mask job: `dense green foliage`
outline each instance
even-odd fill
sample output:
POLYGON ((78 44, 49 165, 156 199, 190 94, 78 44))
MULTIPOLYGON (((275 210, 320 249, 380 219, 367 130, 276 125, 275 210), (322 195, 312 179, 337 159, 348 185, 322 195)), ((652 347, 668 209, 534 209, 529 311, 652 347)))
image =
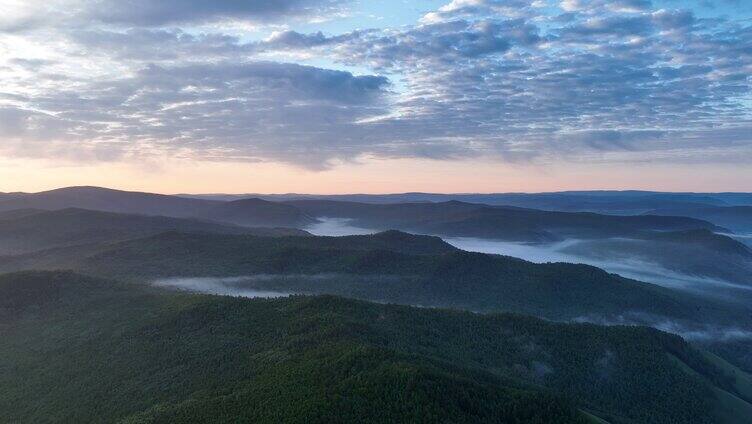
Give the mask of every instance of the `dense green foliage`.
POLYGON ((740 405, 748 404, 733 378, 679 338, 646 328, 556 324, 516 315, 482 315, 372 304, 330 297, 253 300, 165 292, 143 286, 93 279, 69 273, 31 273, 0 276, 0 411, 1 422, 97 422, 158 423, 247 421, 258 422, 421 422, 585 423, 588 419, 577 410, 585 410, 612 423, 713 423, 730 414, 714 393, 724 393, 740 405))
MULTIPOLYGON (((380 302, 453 308, 482 312, 516 312, 557 320, 575 320, 610 323, 618 322, 660 325, 666 322, 694 331, 737 329, 752 329, 750 304, 738 296, 728 299, 674 290, 619 277, 590 266, 566 264, 536 264, 508 257, 461 252, 435 237, 418 236, 392 231, 370 236, 331 237, 288 237, 272 238, 238 235, 166 233, 147 238, 112 244, 97 244, 58 249, 20 256, 0 258, 0 270, 10 271, 26 269, 74 269, 107 278, 114 277, 142 283, 162 278, 179 277, 228 277, 264 275, 262 278, 238 282, 235 288, 310 294, 331 294, 380 302)), ((708 347, 739 365, 749 367, 750 361, 745 340, 712 340, 708 347)))

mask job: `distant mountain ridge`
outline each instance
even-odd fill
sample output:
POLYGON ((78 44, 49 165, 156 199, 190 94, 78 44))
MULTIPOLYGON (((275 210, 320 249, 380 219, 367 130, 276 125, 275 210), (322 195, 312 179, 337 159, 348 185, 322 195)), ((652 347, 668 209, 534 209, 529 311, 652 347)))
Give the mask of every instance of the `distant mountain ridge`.
POLYGON ((752 233, 752 206, 728 206, 718 207, 702 206, 700 207, 667 208, 648 211, 648 213, 656 215, 686 216, 717 223, 736 232, 748 233, 752 233))
POLYGON ((226 222, 246 226, 253 226, 261 223, 265 226, 270 226, 302 228, 313 224, 316 220, 308 216, 298 209, 292 206, 280 203, 275 203, 255 198, 244 199, 228 202, 217 205, 208 210, 203 216, 208 219, 221 222, 226 222))
POLYGON ((231 203, 140 192, 132 192, 93 187, 82 186, 65 188, 38 193, 20 195, 7 200, 0 199, 0 212, 27 209, 57 210, 71 208, 76 208, 118 213, 173 217, 180 218, 197 218, 254 227, 289 227, 298 228, 310 222, 297 212, 276 203, 250 199, 231 203))
POLYGON ((290 193, 286 194, 262 194, 258 193, 246 194, 182 194, 178 196, 217 200, 231 200, 249 197, 258 197, 267 200, 285 201, 290 200, 332 200, 368 203, 442 202, 456 200, 472 203, 482 203, 494 205, 504 205, 556 210, 588 211, 590 206, 596 208, 619 202, 623 202, 630 209, 645 209, 648 205, 640 205, 639 202, 658 204, 664 201, 666 205, 710 205, 715 206, 752 205, 752 193, 725 193, 660 192, 632 190, 619 191, 611 190, 596 190, 592 191, 573 191, 530 193, 425 193, 420 192, 385 194, 349 194, 325 195, 290 193))
POLYGON ((60 247, 97 243, 121 241, 161 233, 167 231, 200 232, 222 234, 251 234, 271 236, 288 235, 309 235, 302 230, 265 228, 255 229, 194 219, 114 213, 73 208, 52 211, 34 210, 30 209, 5 212, 0 212, 0 255, 19 254, 60 247))
MULTIPOLYGON (((156 217, 160 216, 213 222, 218 225, 252 228, 296 228, 285 232, 275 230, 276 234, 304 234, 300 229, 314 228, 322 218, 339 218, 348 220, 350 226, 379 231, 395 229, 408 232, 454 238, 469 238, 505 242, 546 244, 570 240, 592 241, 571 247, 568 253, 585 255, 579 261, 597 263, 604 260, 630 260, 634 258, 667 267, 672 271, 748 285, 747 270, 752 269, 752 259, 733 253, 730 249, 712 250, 710 240, 718 247, 734 244, 722 237, 683 236, 680 244, 660 238, 660 233, 707 231, 720 233, 733 232, 730 228, 717 225, 712 222, 727 222, 734 225, 733 229, 747 228, 747 213, 752 207, 738 206, 721 206, 703 207, 700 211, 710 211, 705 215, 693 217, 674 216, 662 210, 655 214, 622 215, 542 210, 516 206, 493 205, 452 200, 439 202, 385 203, 344 202, 337 200, 292 200, 283 202, 252 198, 228 201, 182 198, 175 196, 136 192, 129 192, 93 187, 72 187, 33 194, 15 193, 11 199, 0 200, 0 220, 29 215, 29 219, 40 211, 76 208, 156 217), (720 212, 733 211, 731 219, 720 212), (623 242, 611 239, 632 239, 623 242), (672 249, 658 249, 658 245, 672 249)), ((621 202, 652 198, 650 206, 667 199, 672 204, 711 200, 715 203, 744 200, 744 194, 720 194, 720 200, 710 195, 685 193, 603 192, 570 192, 535 195, 504 195, 509 198, 595 200, 608 204, 615 199, 621 202)), ((33 237, 24 242, 19 236, 0 246, 0 254, 22 253, 43 248, 62 247, 59 242, 44 244, 41 240, 51 240, 51 235, 61 233, 65 226, 61 225, 36 243, 33 237)), ((71 233, 69 245, 103 239, 79 231, 71 233)), ((413 193, 406 196, 437 199, 439 195, 413 193)), ((162 230, 186 231, 186 226, 172 226, 162 230)), ((692 202, 687 214, 697 210, 692 202)), ((207 226, 207 232, 227 232, 221 229, 213 231, 207 226)))
POLYGON ((617 216, 588 213, 556 212, 514 207, 493 206, 455 201, 432 203, 374 204, 325 200, 300 200, 286 202, 315 217, 346 218, 352 220, 355 226, 380 230, 393 229, 453 237, 469 237, 515 241, 526 241, 541 242, 558 240, 571 237, 580 238, 599 238, 629 236, 641 231, 672 231, 698 229, 721 231, 725 230, 708 222, 692 218, 645 215, 635 216, 617 216))
POLYGON ((38 193, 24 194, 8 200, 0 200, 0 211, 31 208, 51 210, 74 208, 97 210, 109 212, 182 217, 192 217, 204 212, 217 205, 218 202, 196 199, 187 199, 173 196, 141 192, 132 192, 89 186, 80 186, 57 189, 38 193))
POLYGON ((547 211, 509 206, 503 207, 458 201, 387 204, 344 202, 328 200, 308 200, 276 202, 255 198, 226 201, 197 199, 139 192, 129 192, 93 187, 72 187, 45 192, 21 195, 9 200, 0 200, 0 212, 27 209, 40 209, 53 210, 69 208, 79 208, 111 212, 202 219, 255 227, 284 227, 303 228, 314 223, 316 218, 323 216, 352 218, 367 226, 376 225, 376 230, 398 229, 450 236, 491 238, 518 241, 548 241, 572 236, 597 237, 620 236, 639 230, 667 230, 710 229, 716 231, 724 229, 701 220, 679 217, 666 217, 644 216, 616 217, 608 215, 547 211))
POLYGON ((741 193, 723 192, 719 193, 661 192, 630 190, 623 191, 603 190, 601 191, 570 191, 543 193, 465 193, 448 194, 426 193, 366 194, 321 195, 298 194, 206 195, 180 195, 185 197, 218 200, 230 200, 247 197, 256 197, 272 201, 317 200, 326 200, 380 204, 459 201, 499 206, 512 206, 551 211, 574 212, 591 212, 603 214, 626 215, 650 214, 692 217, 709 221, 718 226, 740 231, 752 232, 752 216, 747 212, 740 216, 731 211, 723 211, 724 208, 743 207, 752 207, 752 193, 741 193), (719 208, 718 212, 713 212, 713 208, 719 208))

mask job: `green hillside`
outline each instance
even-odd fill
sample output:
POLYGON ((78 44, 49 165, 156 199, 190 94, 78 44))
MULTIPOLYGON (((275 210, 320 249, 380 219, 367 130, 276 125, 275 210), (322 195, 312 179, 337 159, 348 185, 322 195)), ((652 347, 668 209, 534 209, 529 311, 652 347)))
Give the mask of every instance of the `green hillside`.
POLYGON ((600 317, 638 312, 654 316, 685 320, 701 318, 706 321, 741 324, 747 315, 736 306, 620 277, 591 266, 568 264, 535 264, 514 258, 458 251, 437 238, 390 232, 369 236, 331 237, 285 237, 273 239, 249 236, 169 233, 110 246, 72 261, 67 267, 107 277, 113 276, 139 281, 179 276, 206 277, 228 277, 263 274, 289 277, 252 282, 254 288, 316 294, 333 294, 383 302, 445 307, 484 312, 517 312, 554 319, 570 319, 593 315, 600 317), (325 279, 296 278, 325 274, 325 279))
POLYGON ((646 324, 668 319, 687 324, 712 324, 750 327, 749 308, 735 302, 728 302, 627 279, 591 266, 561 263, 537 264, 513 258, 459 251, 436 237, 418 236, 392 231, 368 236, 326 237, 282 237, 274 238, 243 235, 165 233, 150 237, 118 243, 51 250, 23 256, 0 257, 0 270, 9 271, 28 269, 73 269, 107 278, 118 278, 142 283, 170 277, 230 277, 264 275, 264 279, 254 279, 237 283, 245 288, 293 293, 338 295, 381 302, 453 308, 482 312, 516 312, 558 320, 584 319, 598 321, 627 316, 646 324))
POLYGON ((515 315, 484 315, 381 305, 330 297, 296 297, 271 300, 256 300, 183 294, 63 273, 27 273, 0 276, 0 354, 4 358, 0 375, 0 421, 25 423, 66 422, 186 423, 191 422, 426 422, 577 423, 593 422, 582 410, 612 423, 718 423, 719 417, 734 414, 716 394, 719 390, 741 399, 734 378, 679 338, 647 328, 557 324, 515 315))

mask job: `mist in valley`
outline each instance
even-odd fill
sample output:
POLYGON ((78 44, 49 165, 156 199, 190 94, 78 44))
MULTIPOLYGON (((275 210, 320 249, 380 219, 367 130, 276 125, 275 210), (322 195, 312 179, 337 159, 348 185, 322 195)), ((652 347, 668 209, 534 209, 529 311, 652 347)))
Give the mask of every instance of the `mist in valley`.
MULTIPOLYGON (((572 239, 561 242, 540 244, 507 242, 472 238, 443 238, 446 242, 455 247, 467 251, 515 257, 537 263, 561 262, 589 264, 623 276, 672 288, 686 290, 741 302, 752 302, 752 291, 750 287, 738 286, 721 281, 678 273, 667 269, 657 264, 630 258, 607 260, 594 256, 584 256, 570 253, 578 246, 587 246, 587 241, 572 239)), ((329 274, 298 274, 294 275, 270 274, 260 274, 225 278, 198 278, 186 277, 155 280, 152 285, 165 288, 207 294, 249 298, 276 298, 299 294, 306 295, 327 293, 358 297, 359 282, 366 282, 374 279, 391 284, 396 277, 329 274)), ((752 330, 730 326, 701 325, 676 321, 665 317, 654 316, 636 311, 615 316, 584 316, 576 318, 573 322, 590 323, 604 325, 643 325, 679 335, 689 340, 701 342, 752 342, 752 330)), ((340 236, 373 234, 378 230, 355 227, 349 219, 324 218, 306 230, 318 236, 340 236)), ((389 299, 376 299, 366 296, 369 300, 390 303, 389 299)))
POLYGON ((741 234, 724 234, 742 243, 743 243, 749 247, 752 248, 752 233, 743 233, 741 234))
POLYGON ((315 223, 303 229, 317 236, 337 236, 364 235, 373 234, 380 231, 376 230, 362 228, 352 225, 353 220, 346 218, 334 218, 322 217, 315 223))
MULTIPOLYGON (((618 258, 606 260, 592 256, 579 255, 570 253, 574 248, 586 243, 582 240, 573 239, 552 243, 533 243, 511 242, 474 238, 442 237, 446 242, 455 247, 466 251, 508 256, 514 257, 537 263, 560 262, 588 264, 625 277, 673 288, 701 291, 712 291, 714 295, 732 295, 739 291, 752 293, 752 288, 706 277, 684 274, 665 268, 658 264, 633 257, 622 256, 618 258)), ((353 225, 352 220, 339 218, 319 218, 320 223, 305 229, 318 236, 338 236, 372 234, 379 230, 360 228, 353 225)), ((752 236, 747 236, 747 241, 752 242, 752 236)))
POLYGON ((659 264, 643 260, 639 258, 630 256, 621 256, 610 259, 603 259, 600 254, 586 255, 579 255, 570 253, 578 247, 584 247, 583 251, 588 251, 587 241, 571 239, 562 242, 550 243, 519 243, 470 238, 443 238, 446 242, 462 250, 515 257, 537 263, 559 262, 576 263, 591 265, 625 277, 673 288, 700 291, 714 290, 716 295, 729 291, 741 290, 752 291, 752 288, 716 279, 700 276, 684 274, 664 267, 659 264))
POLYGON ((255 289, 247 286, 249 283, 271 281, 280 278, 279 276, 267 275, 257 275, 252 276, 217 278, 176 277, 174 278, 162 279, 152 282, 153 286, 197 293, 249 298, 276 298, 289 296, 293 293, 290 293, 255 289))
POLYGON ((737 327, 728 327, 713 325, 701 325, 694 323, 682 322, 664 317, 634 311, 629 313, 613 316, 592 315, 575 318, 572 322, 611 326, 619 325, 626 326, 649 326, 665 332, 679 335, 688 340, 699 342, 719 342, 723 343, 745 341, 752 341, 752 331, 737 327))

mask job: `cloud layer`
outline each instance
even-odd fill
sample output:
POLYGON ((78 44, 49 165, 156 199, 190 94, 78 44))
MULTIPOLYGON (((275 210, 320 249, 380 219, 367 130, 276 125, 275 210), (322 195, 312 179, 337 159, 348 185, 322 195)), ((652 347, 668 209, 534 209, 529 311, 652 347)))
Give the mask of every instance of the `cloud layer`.
POLYGON ((73 158, 112 160, 133 156, 175 154, 222 160, 282 161, 316 169, 363 156, 449 158, 484 155, 510 161, 695 162, 740 162, 752 160, 752 30, 747 19, 700 18, 690 9, 659 9, 647 0, 566 0, 559 2, 516 0, 454 0, 407 27, 362 29, 330 34, 264 27, 289 18, 310 20, 348 8, 344 2, 315 0, 201 2, 197 1, 129 2, 59 0, 32 4, 0 22, 0 134, 4 139, 0 155, 41 156, 60 151, 73 158), (261 25, 268 35, 253 38, 221 31, 227 21, 261 25), (49 12, 65 9, 65 19, 48 20, 49 12))

